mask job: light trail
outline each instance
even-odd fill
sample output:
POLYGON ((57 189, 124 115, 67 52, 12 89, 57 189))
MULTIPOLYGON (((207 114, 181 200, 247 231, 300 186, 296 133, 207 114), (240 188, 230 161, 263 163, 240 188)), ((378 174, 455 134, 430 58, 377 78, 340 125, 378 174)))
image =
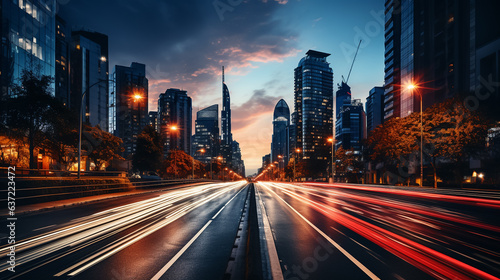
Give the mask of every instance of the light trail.
MULTIPOLYGON (((246 181, 223 183, 198 186, 186 189, 173 190, 157 197, 114 208, 81 218, 57 229, 22 240, 16 244, 16 266, 21 268, 24 264, 37 260, 43 260, 42 266, 66 254, 69 249, 75 248, 82 249, 94 244, 98 240, 116 235, 139 225, 140 227, 127 235, 102 248, 88 259, 78 263, 79 267, 85 264, 85 268, 91 267, 87 263, 95 264, 99 262, 165 226, 180 218, 196 208, 224 194, 244 186, 246 181)), ((9 264, 3 261, 0 265, 0 272, 6 271, 9 264)), ((0 254, 6 255, 9 249, 7 245, 0 248, 0 254)), ((77 267, 76 265, 69 268, 66 272, 77 267)))
MULTIPOLYGON (((324 188, 307 187, 293 184, 260 183, 267 188, 274 188, 280 192, 281 196, 285 195, 310 207, 339 224, 353 231, 430 275, 439 279, 499 279, 494 276, 450 256, 396 233, 399 231, 422 240, 424 236, 437 240, 434 235, 417 232, 411 232, 417 229, 427 228, 442 236, 441 228, 447 229, 451 233, 458 228, 448 223, 450 222, 493 232, 491 239, 499 241, 493 236, 497 236, 500 228, 457 215, 448 213, 435 213, 436 209, 426 210, 423 206, 376 197, 370 197, 363 193, 361 195, 324 188), (380 227, 372 222, 380 223, 384 227, 380 227), (363 204, 363 209, 357 206, 363 204)), ((420 193, 414 194, 414 192, 389 189, 374 190, 375 193, 387 192, 398 195, 431 199, 484 207, 497 208, 498 201, 479 198, 462 198, 439 194, 420 193)), ((448 240, 456 242, 459 246, 469 246, 477 251, 498 254, 465 242, 447 237, 448 240)), ((311 187, 320 184, 306 184, 311 187)), ((366 186, 359 189, 365 190, 366 186)))

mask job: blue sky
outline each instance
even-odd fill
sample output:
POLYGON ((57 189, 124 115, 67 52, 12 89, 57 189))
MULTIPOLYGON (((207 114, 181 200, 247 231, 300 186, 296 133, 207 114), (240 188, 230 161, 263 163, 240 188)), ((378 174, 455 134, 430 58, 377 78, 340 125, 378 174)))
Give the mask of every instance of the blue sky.
POLYGON ((293 112, 293 71, 307 50, 312 49, 333 54, 328 58, 334 73, 334 84, 340 83, 342 75, 347 76, 359 39, 363 41, 349 81, 354 98, 365 100, 371 87, 383 85, 384 49, 383 9, 385 1, 377 0, 328 1, 324 0, 219 0, 215 1, 195 0, 164 1, 144 0, 139 2, 130 0, 73 1, 61 6, 61 14, 72 26, 82 26, 108 35, 110 47, 110 65, 130 65, 131 61, 147 64, 147 75, 150 82, 149 109, 156 110, 157 96, 169 88, 184 88, 193 99, 193 115, 199 109, 221 102, 222 89, 220 73, 222 64, 226 66, 226 82, 231 92, 234 139, 240 143, 248 174, 254 173, 261 164, 261 158, 270 151, 272 128, 272 112, 277 101, 284 97, 293 112))

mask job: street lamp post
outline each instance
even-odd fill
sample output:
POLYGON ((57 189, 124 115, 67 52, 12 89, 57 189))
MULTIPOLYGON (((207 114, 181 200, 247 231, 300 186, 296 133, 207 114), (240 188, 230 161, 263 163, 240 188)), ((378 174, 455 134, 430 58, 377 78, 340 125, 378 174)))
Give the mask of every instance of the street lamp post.
POLYGON ((331 142, 332 145, 331 146, 332 159, 331 166, 332 171, 331 178, 331 183, 334 183, 335 181, 335 159, 334 161, 335 157, 334 144, 335 140, 333 137, 328 139, 328 142, 331 142))
MULTIPOLYGON (((174 158, 174 178, 177 179, 177 162, 176 157, 177 143, 177 139, 175 139, 174 158)), ((178 127, 175 125, 174 125, 170 127, 171 132, 172 131, 174 131, 174 133, 178 131, 178 127)))
POLYGON ((83 121, 82 117, 83 113, 83 101, 85 96, 90 89, 95 86, 102 82, 114 81, 112 80, 100 80, 91 85, 82 93, 81 97, 79 123, 79 132, 78 151, 78 179, 80 179, 81 175, 81 152, 82 132, 82 125, 83 121))
MULTIPOLYGON (((423 184, 423 96, 421 92, 420 95, 420 174, 420 185, 422 188, 423 184)), ((413 84, 409 84, 407 88, 412 91, 416 90, 417 86, 413 84)))
MULTIPOLYGON (((194 178, 194 173, 195 167, 194 163, 195 165, 195 159, 193 154, 193 180, 194 178)), ((198 150, 197 152, 201 153, 202 154, 203 154, 205 153, 205 149, 201 148, 203 149, 198 150)), ((201 176, 200 174, 200 178, 201 180, 201 176)))
POLYGON ((295 183, 296 179, 296 168, 297 154, 300 153, 301 150, 298 147, 295 151, 294 167, 294 171, 293 173, 294 175, 293 180, 295 183))
POLYGON ((285 168, 284 163, 284 157, 282 155, 278 155, 278 169, 280 182, 282 180, 282 176, 280 175, 282 175, 281 166, 281 160, 283 163, 283 172, 285 168))

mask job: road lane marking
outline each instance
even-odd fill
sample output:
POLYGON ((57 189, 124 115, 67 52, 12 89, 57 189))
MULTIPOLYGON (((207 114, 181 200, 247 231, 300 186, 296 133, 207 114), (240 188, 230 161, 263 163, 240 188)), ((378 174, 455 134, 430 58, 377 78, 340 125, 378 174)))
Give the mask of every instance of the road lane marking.
POLYGON ((272 233, 269 221, 260 193, 256 187, 255 189, 256 193, 256 201, 258 199, 259 203, 258 203, 262 212, 261 214, 262 220, 264 227, 264 231, 267 245, 267 249, 269 258, 271 271, 271 275, 273 280, 280 280, 284 279, 282 270, 280 265, 280 261, 278 256, 273 233, 272 233))
POLYGON ((184 246, 166 265, 151 278, 151 280, 157 280, 161 278, 170 268, 183 254, 196 240, 205 230, 212 222, 215 217, 228 205, 228 203, 232 201, 244 188, 242 188, 219 210, 215 216, 210 219, 198 233, 186 244, 184 246))
POLYGON ((374 280, 381 280, 376 275, 367 268, 359 261, 326 234, 318 228, 311 222, 301 214, 294 208, 282 198, 279 196, 272 190, 264 184, 260 184, 271 192, 277 197, 308 224, 327 240, 331 244, 336 248, 350 260, 369 277, 374 280))
MULTIPOLYGON (((153 233, 188 213, 192 210, 206 203, 228 191, 223 189, 216 192, 196 202, 187 205, 169 214, 163 222, 158 223, 154 222, 115 242, 111 246, 64 270, 53 276, 61 276, 82 265, 84 265, 67 275, 70 276, 74 276, 78 274, 103 260, 123 249, 141 239, 153 233)), ((242 187, 243 185, 239 184, 235 184, 230 190, 242 187)))

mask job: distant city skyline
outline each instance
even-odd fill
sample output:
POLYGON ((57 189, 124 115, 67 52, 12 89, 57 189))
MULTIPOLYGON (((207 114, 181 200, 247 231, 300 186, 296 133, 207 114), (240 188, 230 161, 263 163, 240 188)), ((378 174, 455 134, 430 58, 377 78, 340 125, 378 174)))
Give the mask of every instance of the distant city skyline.
POLYGON ((233 137, 239 141, 248 174, 254 173, 261 165, 261 156, 269 153, 272 131, 273 106, 282 98, 289 104, 293 104, 293 70, 307 49, 318 49, 332 54, 330 61, 333 69, 335 87, 348 74, 358 41, 363 40, 349 83, 352 89, 353 98, 365 100, 371 87, 384 85, 384 1, 351 1, 340 6, 333 1, 255 1, 243 2, 222 13, 214 7, 212 2, 191 0, 171 3, 160 3, 153 1, 144 1, 139 4, 132 4, 127 1, 108 3, 99 3, 99 10, 90 2, 71 1, 58 7, 70 26, 81 26, 109 35, 109 65, 130 65, 133 61, 146 64, 146 75, 149 80, 149 110, 156 110, 158 95, 173 87, 188 91, 193 99, 193 112, 214 104, 222 105, 220 94, 222 87, 220 82, 221 66, 226 65, 226 83, 231 89, 232 123, 233 137), (171 20, 159 20, 167 17, 171 20))

